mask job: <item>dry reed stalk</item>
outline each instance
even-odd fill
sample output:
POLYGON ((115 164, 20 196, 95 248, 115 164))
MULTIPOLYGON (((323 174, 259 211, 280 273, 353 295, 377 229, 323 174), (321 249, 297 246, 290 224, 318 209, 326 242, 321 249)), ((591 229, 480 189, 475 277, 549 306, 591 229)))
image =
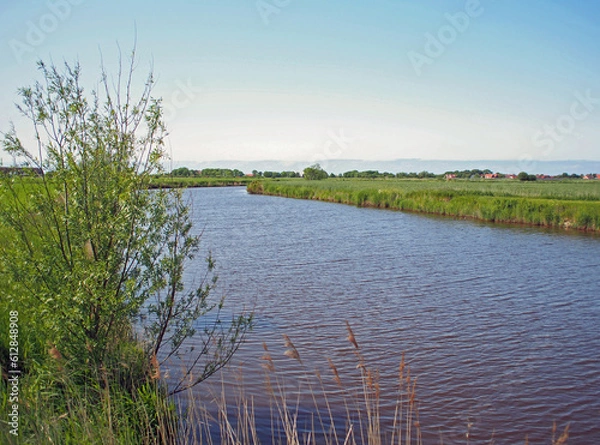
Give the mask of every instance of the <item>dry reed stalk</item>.
POLYGON ((263 348, 265 352, 261 357, 261 360, 263 360, 267 363, 262 363, 261 366, 265 369, 270 372, 275 372, 275 367, 271 356, 267 346, 266 342, 263 342, 263 348))
POLYGON ((150 378, 151 380, 155 380, 160 379, 161 373, 159 363, 156 356, 156 353, 153 353, 151 357, 150 364, 151 371, 150 378))
MULTIPOLYGON (((339 443, 339 439, 337 435, 337 430, 335 426, 335 422, 332 409, 329 400, 326 395, 326 392, 320 372, 316 370, 317 379, 319 380, 321 390, 324 395, 324 401, 327 411, 329 418, 329 426, 330 432, 329 434, 333 433, 333 443, 339 443)), ((319 417, 323 431, 325 431, 325 427, 320 415, 319 417)), ((326 436, 326 442, 328 445, 331 443, 330 436, 326 436)), ((318 405, 313 395, 315 406, 318 411, 318 405)), ((330 364, 333 364, 329 358, 330 364)))
POLYGON ((330 358, 328 358, 329 366, 333 373, 335 382, 342 388, 343 388, 343 385, 337 368, 333 362, 330 358))
POLYGON ((347 339, 353 344, 356 349, 359 349, 359 347, 354 335, 353 331, 348 321, 345 321, 347 330, 348 331, 348 335, 347 339))
POLYGON ((301 361, 300 355, 298 351, 291 340, 290 339, 286 334, 283 334, 283 335, 285 342, 285 347, 288 348, 284 353, 284 355, 290 358, 298 360, 302 365, 302 359, 301 361))
POLYGON ((553 442, 552 440, 553 445, 562 445, 566 444, 568 439, 569 433, 569 428, 570 424, 567 424, 567 425, 564 430, 560 437, 556 440, 554 439, 555 437, 557 426, 556 427, 556 422, 554 422, 553 427, 553 442))

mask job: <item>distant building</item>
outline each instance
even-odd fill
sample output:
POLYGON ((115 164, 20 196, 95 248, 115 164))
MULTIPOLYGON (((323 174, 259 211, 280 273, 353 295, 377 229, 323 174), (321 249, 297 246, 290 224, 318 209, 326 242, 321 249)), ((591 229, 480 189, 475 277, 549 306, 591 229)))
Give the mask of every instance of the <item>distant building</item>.
POLYGON ((43 173, 42 169, 38 168, 26 167, 0 167, 0 174, 4 174, 25 175, 29 175, 33 174, 36 175, 41 176, 43 173))
POLYGON ((445 177, 446 180, 456 179, 456 174, 446 174, 445 177))
POLYGON ((485 179, 497 179, 498 177, 498 173, 486 173, 484 176, 485 179))
POLYGON ((517 175, 513 174, 507 174, 506 173, 505 178, 510 179, 517 179, 517 175))

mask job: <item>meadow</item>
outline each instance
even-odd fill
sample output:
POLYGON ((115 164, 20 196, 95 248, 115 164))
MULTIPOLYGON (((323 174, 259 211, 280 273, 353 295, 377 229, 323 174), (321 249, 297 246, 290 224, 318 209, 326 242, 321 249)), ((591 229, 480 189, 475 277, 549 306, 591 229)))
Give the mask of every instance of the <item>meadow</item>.
POLYGON ((600 231, 600 181, 570 180, 537 181, 495 180, 466 180, 362 179, 329 178, 321 181, 309 181, 297 179, 278 181, 274 180, 253 182, 247 187, 250 193, 273 195, 294 198, 319 200, 361 206, 427 213, 495 222, 527 224, 549 227, 593 231, 600 231))

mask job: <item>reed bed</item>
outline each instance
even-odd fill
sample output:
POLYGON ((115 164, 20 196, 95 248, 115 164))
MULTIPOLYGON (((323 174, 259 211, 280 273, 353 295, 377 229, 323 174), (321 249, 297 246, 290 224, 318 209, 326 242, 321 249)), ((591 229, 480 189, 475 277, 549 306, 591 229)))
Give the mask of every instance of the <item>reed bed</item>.
POLYGON ((347 323, 348 340, 352 346, 356 364, 354 373, 345 373, 329 358, 327 376, 310 368, 312 364, 304 362, 300 353, 290 338, 284 335, 285 356, 302 369, 302 378, 290 382, 281 371, 266 344, 261 358, 264 375, 265 395, 268 400, 268 419, 264 420, 265 409, 258 415, 254 397, 245 394, 243 383, 238 388, 235 395, 226 395, 228 391, 224 383, 220 392, 198 404, 198 396, 190 393, 185 403, 187 408, 183 430, 187 431, 185 444, 259 444, 263 443, 282 444, 373 444, 423 444, 418 416, 418 401, 416 395, 416 380, 412 376, 403 354, 400 361, 396 386, 396 402, 392 413, 384 413, 393 420, 391 424, 384 427, 382 419, 381 393, 382 389, 378 372, 367 364, 351 328, 347 323))
MULTIPOLYGON (((393 407, 382 403, 382 393, 391 390, 387 382, 381 382, 378 370, 368 364, 351 327, 347 324, 347 340, 352 348, 354 367, 341 369, 329 358, 327 371, 322 373, 312 368, 314 363, 307 363, 290 338, 283 335, 284 356, 302 370, 301 377, 290 378, 279 366, 282 362, 263 344, 262 366, 264 373, 264 393, 260 397, 246 394, 241 374, 238 383, 234 391, 231 379, 209 394, 189 392, 180 409, 185 413, 180 424, 180 431, 185 432, 180 441, 185 445, 208 444, 242 445, 249 444, 310 445, 316 444, 335 445, 357 444, 380 445, 407 445, 428 443, 423 438, 423 427, 420 422, 420 404, 417 394, 417 379, 413 376, 403 354, 400 358, 394 390, 395 400, 393 407), (268 401, 268 408, 264 408, 265 397, 268 401)), ((561 445, 568 443, 569 425, 561 429, 555 423, 548 428, 548 444, 561 445)), ((475 443, 496 444, 493 431, 489 438, 474 440, 467 432, 459 443, 475 443)), ((441 431, 437 443, 445 444, 445 436, 441 431)), ((521 443, 530 443, 525 432, 521 443)))
MULTIPOLYGON (((290 338, 283 335, 284 357, 274 357, 265 343, 261 360, 264 376, 264 391, 258 401, 256 395, 246 394, 242 375, 238 376, 238 385, 223 381, 213 391, 204 386, 198 391, 190 390, 175 400, 168 398, 157 373, 131 394, 125 394, 108 376, 103 386, 83 388, 73 380, 78 376, 66 375, 57 357, 57 369, 46 375, 38 375, 39 382, 23 381, 21 428, 23 434, 18 438, 12 437, 5 429, 0 430, 1 443, 119 444, 244 445, 248 444, 311 445, 321 444, 328 445, 420 445, 424 443, 419 414, 420 403, 417 394, 417 379, 413 376, 403 354, 399 358, 396 383, 382 382, 378 371, 367 362, 350 325, 346 324, 348 342, 352 350, 354 366, 341 368, 331 359, 327 359, 328 367, 323 373, 313 369, 314 363, 307 363, 290 338), (301 378, 290 378, 280 366, 282 361, 300 368, 301 378), (392 407, 382 404, 383 391, 394 391, 395 401, 392 407)), ((555 424, 548 429, 549 443, 559 445, 568 443, 569 425, 562 429, 555 424)), ((129 377, 130 371, 124 362, 112 370, 122 377, 129 377)), ((490 438, 480 443, 495 444, 493 433, 490 438)), ((468 434, 461 443, 472 444, 468 434)), ((440 433, 439 443, 444 444, 444 437, 440 433)), ((529 443, 525 432, 522 443, 529 443)))
POLYGON ((493 222, 525 224, 564 229, 572 229, 596 232, 600 231, 600 181, 560 182, 537 184, 506 181, 491 182, 479 181, 392 180, 339 180, 329 179, 322 181, 255 181, 248 185, 248 193, 272 195, 294 198, 318 200, 360 206, 426 213, 493 222))

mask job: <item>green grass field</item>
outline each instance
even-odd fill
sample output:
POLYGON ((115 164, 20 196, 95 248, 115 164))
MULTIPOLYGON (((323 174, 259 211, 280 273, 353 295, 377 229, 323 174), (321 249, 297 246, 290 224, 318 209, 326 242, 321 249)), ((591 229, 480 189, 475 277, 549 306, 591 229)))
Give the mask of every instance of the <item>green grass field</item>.
POLYGON ((485 196, 510 197, 522 197, 556 199, 600 201, 600 181, 594 180, 587 181, 583 180, 526 181, 510 180, 451 180, 451 181, 432 179, 353 179, 331 178, 321 181, 309 181, 295 178, 291 179, 276 180, 272 182, 283 182, 287 185, 297 187, 310 186, 311 189, 356 192, 373 189, 399 192, 404 193, 425 191, 436 191, 485 196))
POLYGON ((542 226, 593 231, 600 231, 600 181, 546 181, 524 182, 513 180, 454 180, 450 181, 434 180, 377 179, 368 180, 335 178, 321 181, 309 181, 298 179, 279 181, 255 181, 248 186, 249 193, 258 193, 304 199, 311 199, 348 204, 364 207, 373 207, 420 212, 498 222, 529 224, 542 226))

